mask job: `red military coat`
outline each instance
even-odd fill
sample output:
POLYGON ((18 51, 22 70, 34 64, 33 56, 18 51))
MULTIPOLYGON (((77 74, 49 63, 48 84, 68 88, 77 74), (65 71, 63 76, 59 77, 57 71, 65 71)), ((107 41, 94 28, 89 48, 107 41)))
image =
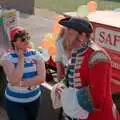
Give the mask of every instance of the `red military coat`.
POLYGON ((88 120, 120 120, 119 116, 117 115, 117 111, 115 111, 113 104, 111 93, 111 65, 110 60, 108 56, 105 51, 96 45, 89 45, 91 46, 87 49, 88 50, 81 55, 85 57, 84 58, 83 61, 79 70, 81 79, 82 85, 89 85, 90 87, 90 92, 92 96, 93 102, 96 110, 90 113, 88 119, 88 120), (116 119, 115 118, 116 116, 116 119))

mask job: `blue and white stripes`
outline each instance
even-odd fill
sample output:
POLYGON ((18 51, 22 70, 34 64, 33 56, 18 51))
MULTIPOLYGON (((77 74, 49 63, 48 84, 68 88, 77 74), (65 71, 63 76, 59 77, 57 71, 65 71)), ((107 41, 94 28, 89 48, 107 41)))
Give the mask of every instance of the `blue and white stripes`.
MULTIPOLYGON (((35 100, 39 97, 41 93, 39 85, 33 88, 31 89, 33 90, 29 90, 26 88, 17 87, 11 86, 9 83, 5 91, 5 96, 10 100, 16 102, 24 103, 29 102, 31 102, 35 100)), ((24 59, 25 57, 24 64, 24 70, 23 74, 22 79, 26 80, 30 80, 28 79, 34 77, 37 75, 36 64, 35 60, 39 59, 40 61, 41 57, 36 51, 30 50, 26 50, 28 51, 24 52, 24 59)), ((18 63, 18 57, 16 52, 14 51, 10 52, 9 52, 6 58, 8 60, 14 64, 16 66, 18 63)))

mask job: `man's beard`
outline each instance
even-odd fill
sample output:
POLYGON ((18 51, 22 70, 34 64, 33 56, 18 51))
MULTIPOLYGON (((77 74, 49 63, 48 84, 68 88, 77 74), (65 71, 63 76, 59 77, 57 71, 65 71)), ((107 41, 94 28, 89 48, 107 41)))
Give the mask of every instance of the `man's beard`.
POLYGON ((71 51, 72 49, 79 48, 86 46, 86 45, 88 41, 87 37, 86 39, 85 37, 82 41, 80 38, 80 35, 78 34, 71 43, 70 39, 69 41, 69 36, 68 38, 64 38, 63 45, 64 47, 65 45, 65 49, 68 51, 71 51))
POLYGON ((73 41, 73 42, 70 43, 70 45, 69 49, 71 50, 75 48, 76 48, 76 44, 79 48, 80 46, 79 39, 79 35, 77 35, 73 41))

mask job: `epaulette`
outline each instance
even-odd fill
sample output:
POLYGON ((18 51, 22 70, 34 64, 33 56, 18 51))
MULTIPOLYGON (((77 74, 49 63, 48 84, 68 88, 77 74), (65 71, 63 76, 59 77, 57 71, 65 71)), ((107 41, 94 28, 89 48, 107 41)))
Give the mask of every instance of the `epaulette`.
POLYGON ((93 48, 93 53, 91 55, 89 59, 89 67, 91 67, 97 63, 100 62, 110 62, 110 58, 109 57, 106 53, 105 51, 104 53, 104 50, 102 48, 95 44, 91 45, 92 50, 93 48))

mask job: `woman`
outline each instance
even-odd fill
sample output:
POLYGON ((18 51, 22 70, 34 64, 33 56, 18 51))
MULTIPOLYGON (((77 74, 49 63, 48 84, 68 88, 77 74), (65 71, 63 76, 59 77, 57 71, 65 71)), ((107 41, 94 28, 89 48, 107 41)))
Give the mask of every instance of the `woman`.
POLYGON ((30 39, 29 35, 23 27, 17 26, 10 30, 11 43, 12 47, 13 50, 7 53, 3 58, 3 60, 2 64, 8 79, 8 84, 5 91, 5 103, 6 109, 8 116, 9 120, 36 120, 39 106, 40 95, 41 93, 39 86, 39 85, 45 81, 45 66, 43 61, 40 55, 35 51, 31 49, 28 49, 29 43, 29 39, 30 39))
MULTIPOLYGON (((65 36, 65 29, 61 27, 60 33, 59 34, 57 38, 56 44, 57 52, 56 59, 57 73, 57 79, 59 83, 65 76, 65 70, 68 63, 68 59, 66 54, 65 53, 66 49, 67 51, 67 44, 65 38, 64 34, 65 36)), ((63 109, 61 108, 60 107, 60 111, 59 118, 57 119, 62 120, 63 116, 63 109)))
POLYGON ((67 50, 66 42, 64 38, 65 29, 63 28, 62 28, 57 39, 56 45, 57 51, 56 59, 57 71, 57 76, 59 81, 63 79, 65 74, 65 67, 68 63, 68 59, 66 53, 65 55, 66 48, 67 50))
MULTIPOLYGON (((62 81, 62 80, 65 76, 66 72, 66 68, 68 64, 68 60, 70 55, 69 46, 69 42, 67 38, 67 30, 63 27, 60 25, 59 26, 61 29, 58 35, 56 42, 57 53, 56 58, 57 73, 57 78, 58 82, 62 81)), ((60 108, 59 120, 63 120, 62 119, 64 116, 63 110, 64 109, 60 108)), ((69 19, 69 16, 64 16, 65 19, 69 19)))
MULTIPOLYGON (((56 59, 57 71, 58 81, 62 80, 64 78, 65 74, 65 69, 68 63, 68 60, 70 55, 69 46, 69 42, 67 38, 67 28, 66 30, 63 26, 59 25, 60 29, 60 31, 57 38, 56 43, 57 52, 56 59)), ((71 17, 69 16, 64 16, 65 19, 69 19, 71 17)))
POLYGON ((105 50, 100 47, 90 40, 90 36, 93 31, 93 28, 90 22, 81 18, 71 18, 69 19, 63 19, 59 21, 60 25, 62 25, 67 28, 67 32, 69 43, 69 48, 72 52, 68 65, 67 70, 65 82, 66 88, 63 89, 61 94, 61 98, 62 106, 67 118, 67 120, 113 120, 119 120, 117 112, 112 100, 111 91, 111 62, 109 57, 105 50))

